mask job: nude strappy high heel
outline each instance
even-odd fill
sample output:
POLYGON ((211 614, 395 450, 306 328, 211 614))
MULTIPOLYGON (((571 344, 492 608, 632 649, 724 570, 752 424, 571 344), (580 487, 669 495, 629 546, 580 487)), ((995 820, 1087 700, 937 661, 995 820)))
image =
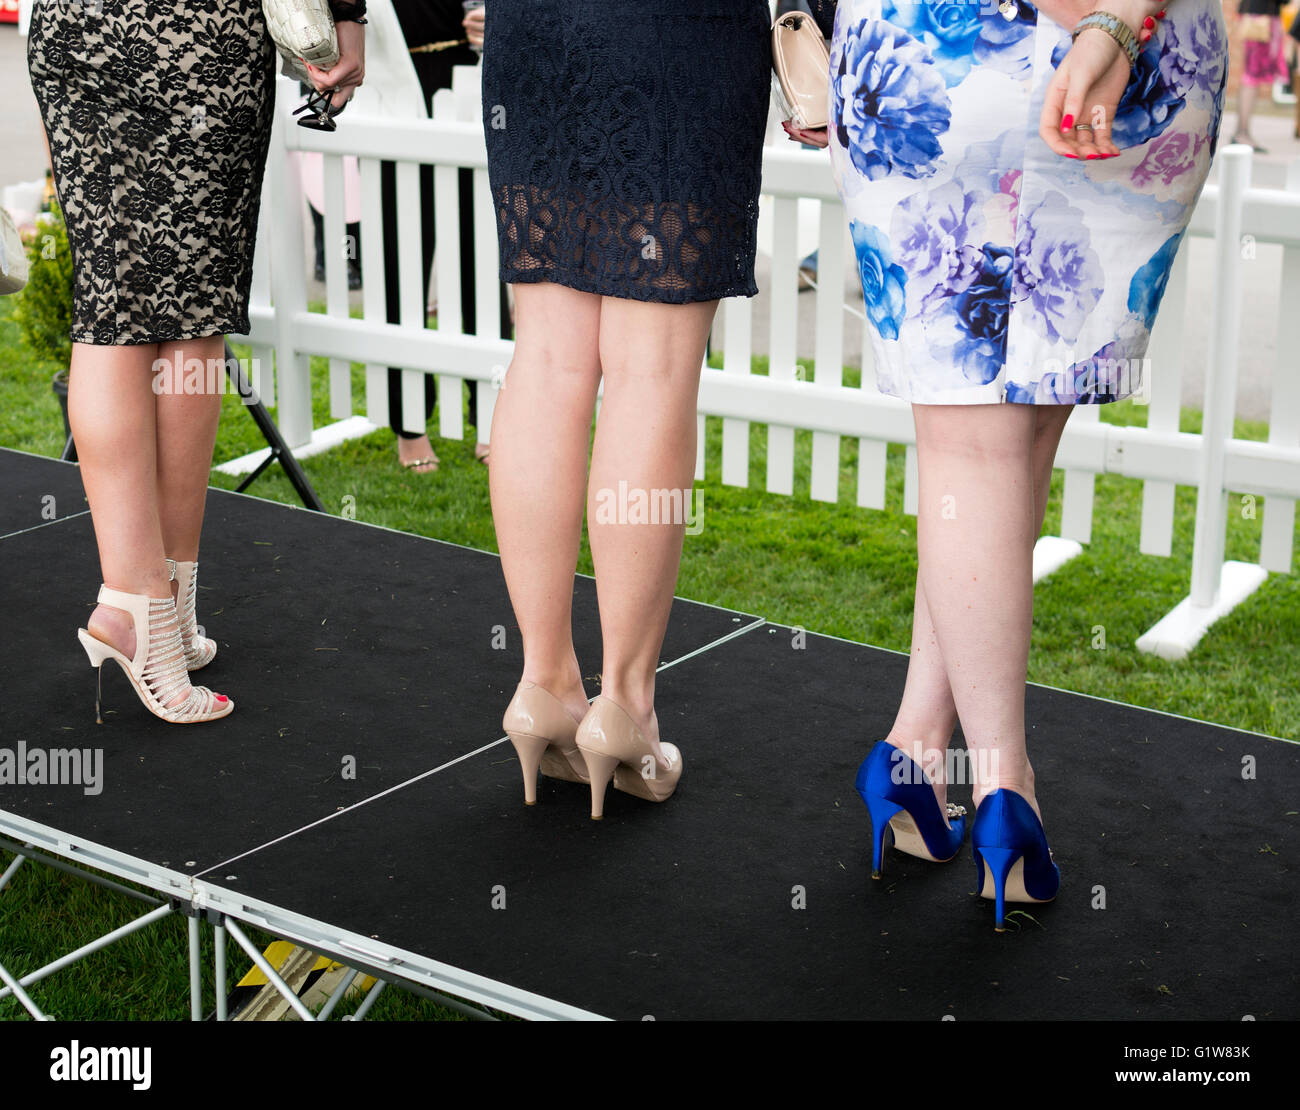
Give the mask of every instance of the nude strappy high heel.
POLYGON ((606 788, 612 779, 615 789, 654 802, 665 802, 675 791, 684 766, 680 751, 675 745, 661 741, 660 745, 667 763, 655 759, 652 747, 630 716, 620 705, 602 695, 594 699, 590 710, 578 728, 576 743, 585 758, 591 784, 593 820, 603 819, 603 804, 606 788))
POLYGON ((523 771, 526 805, 536 804, 537 772, 560 780, 585 783, 589 781, 586 764, 574 741, 578 724, 559 700, 547 690, 530 681, 520 682, 503 718, 503 728, 514 746, 523 771))
POLYGON ((198 723, 226 716, 234 709, 233 701, 204 687, 191 685, 186 666, 184 648, 174 599, 124 593, 102 585, 97 598, 99 603, 126 611, 132 618, 136 639, 134 659, 129 659, 120 651, 95 637, 86 629, 78 629, 78 637, 97 673, 96 720, 101 724, 102 664, 109 659, 116 661, 127 675, 145 707, 156 716, 171 723, 198 723), (167 705, 168 701, 187 691, 185 698, 175 705, 167 705))
POLYGON ((171 578, 178 582, 177 609, 186 659, 187 668, 192 671, 207 666, 213 659, 217 651, 216 641, 199 634, 196 617, 197 561, 181 561, 168 558, 167 562, 171 571, 171 578))

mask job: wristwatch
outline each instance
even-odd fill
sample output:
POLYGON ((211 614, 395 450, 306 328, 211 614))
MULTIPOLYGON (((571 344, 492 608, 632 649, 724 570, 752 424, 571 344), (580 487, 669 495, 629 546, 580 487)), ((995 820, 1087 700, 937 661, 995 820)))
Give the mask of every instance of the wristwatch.
POLYGON ((1071 36, 1073 42, 1084 29, 1094 28, 1103 31, 1111 36, 1127 55, 1131 69, 1136 65, 1140 48, 1136 36, 1130 27, 1114 14, 1099 10, 1086 14, 1076 25, 1071 36))

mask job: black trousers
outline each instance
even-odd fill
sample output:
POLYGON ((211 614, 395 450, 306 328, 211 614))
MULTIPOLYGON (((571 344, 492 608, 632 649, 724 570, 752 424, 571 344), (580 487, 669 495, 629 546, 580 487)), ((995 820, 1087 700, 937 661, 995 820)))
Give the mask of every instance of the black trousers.
MULTIPOLYGON (((381 165, 381 195, 382 199, 387 322, 400 323, 400 303, 398 269, 398 212, 396 194, 396 164, 384 161, 381 165)), ((477 334, 477 323, 472 206, 473 172, 463 168, 458 174, 460 213, 460 272, 463 326, 466 334, 477 334)), ((436 248, 435 192, 433 166, 420 165, 421 225, 422 308, 427 303, 430 286, 430 271, 436 248)), ((401 368, 390 366, 388 376, 390 426, 401 438, 417 438, 422 434, 401 431, 401 368)), ((511 338, 507 292, 504 285, 499 285, 501 338, 511 338)), ((425 420, 432 415, 436 399, 435 378, 425 374, 425 420)), ((470 388, 469 422, 477 426, 476 389, 470 388)), ((404 234, 413 233, 408 226, 404 234)))

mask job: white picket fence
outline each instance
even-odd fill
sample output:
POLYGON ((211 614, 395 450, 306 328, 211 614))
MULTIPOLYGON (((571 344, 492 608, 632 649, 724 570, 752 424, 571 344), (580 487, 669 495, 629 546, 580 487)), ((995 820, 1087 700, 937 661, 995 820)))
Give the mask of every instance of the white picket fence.
MULTIPOLYGON (((311 454, 388 423, 387 366, 402 366, 403 425, 424 431, 424 374, 437 374, 441 390, 467 380, 476 383, 480 435, 485 436, 513 345, 499 336, 496 228, 488 184, 477 69, 466 67, 434 101, 434 120, 400 121, 344 115, 335 134, 296 127, 290 114, 299 101, 294 83, 282 80, 265 188, 250 317, 256 388, 269 404, 277 400, 280 429, 299 455, 311 454), (358 158, 361 178, 363 318, 349 318, 345 267, 327 265, 327 314, 308 312, 301 188, 293 151, 324 154, 327 244, 344 242, 343 157, 358 158), (473 168, 478 337, 462 334, 457 168, 473 168), (400 325, 386 323, 379 162, 397 162, 400 325), (425 329, 418 173, 421 162, 436 166, 438 328, 425 329), (313 428, 308 363, 309 355, 330 357, 330 426, 313 428), (365 417, 354 413, 350 362, 367 364, 365 417)), ((1199 489, 1189 596, 1138 640, 1138 648, 1172 659, 1185 657, 1212 622, 1255 590, 1270 572, 1292 572, 1296 501, 1300 494, 1300 316, 1300 252, 1300 166, 1294 167, 1285 190, 1250 189, 1250 149, 1242 146, 1219 149, 1216 181, 1206 187, 1188 233, 1214 240, 1216 294, 1212 302, 1203 428, 1199 435, 1179 432, 1184 356, 1181 345, 1188 306, 1188 249, 1180 250, 1152 337, 1150 405, 1146 428, 1103 424, 1098 406, 1080 406, 1067 427, 1056 461, 1065 472, 1061 535, 1041 538, 1035 552, 1035 580, 1055 570, 1090 540, 1095 476, 1107 472, 1144 480, 1140 552, 1168 557, 1172 547, 1175 487, 1189 484, 1199 489), (1233 438, 1244 248, 1271 243, 1283 247, 1283 272, 1268 442, 1233 438), (1266 498, 1259 563, 1224 561, 1229 491, 1266 498)), ((916 510, 915 434, 909 405, 877 392, 868 341, 860 388, 842 385, 845 266, 853 266, 844 213, 825 156, 782 143, 768 147, 763 162, 764 217, 771 235, 769 375, 752 374, 753 302, 737 297, 720 308, 724 368, 703 372, 699 394, 700 434, 696 478, 705 478, 704 417, 721 416, 723 483, 748 485, 750 423, 767 425, 766 490, 793 493, 796 429, 812 431, 811 497, 838 500, 841 436, 858 440, 857 505, 884 509, 888 444, 907 445, 904 511, 916 510), (814 375, 808 382, 796 363, 801 216, 819 226, 819 287, 817 297, 814 375)), ((441 437, 464 438, 460 405, 439 406, 441 437)), ((260 462, 260 451, 222 468, 244 473, 260 462)))

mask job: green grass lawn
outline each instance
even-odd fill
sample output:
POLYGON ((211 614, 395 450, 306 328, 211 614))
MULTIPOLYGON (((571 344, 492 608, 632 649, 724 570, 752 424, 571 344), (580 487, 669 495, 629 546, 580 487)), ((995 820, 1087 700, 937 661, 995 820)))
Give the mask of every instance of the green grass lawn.
MULTIPOLYGON (((1050 685, 1285 738, 1300 737, 1300 584, 1295 575, 1271 575, 1259 591, 1213 628, 1187 661, 1174 664, 1137 652, 1134 640, 1188 593, 1196 491, 1178 489, 1173 555, 1166 559, 1138 554, 1141 482, 1108 475, 1097 478, 1092 540, 1084 554, 1038 586, 1029 679, 1050 685), (1098 625, 1104 627, 1105 647, 1094 647, 1098 625)), ((678 591, 683 597, 759 614, 777 622, 900 651, 908 650, 915 564, 915 520, 902 512, 903 448, 891 447, 887 508, 878 512, 855 507, 857 442, 842 441, 840 503, 814 502, 808 497, 811 433, 797 433, 794 497, 763 492, 766 430, 752 426, 750 490, 721 485, 721 419, 707 421, 704 529, 686 538, 678 591)), ((384 430, 302 463, 330 513, 350 506, 360 520, 495 552, 486 469, 474 460, 472 430, 464 442, 433 441, 443 464, 433 475, 414 475, 399 469, 392 435, 384 430)), ((188 1013, 183 922, 176 918, 37 988, 37 1000, 63 1017, 185 1017, 188 1013)), ((127 900, 41 869, 27 867, 0 897, 0 956, 12 970, 25 971, 144 911, 127 900)), ((32 359, 19 347, 15 328, 0 300, 0 445, 56 457, 63 445, 62 419, 48 382, 58 366, 32 359)), ((237 398, 227 397, 216 449, 217 463, 264 445, 237 398)), ((1227 558, 1256 561, 1264 501, 1254 517, 1234 513, 1227 536, 1227 558)), ((445 1016, 437 1006, 389 991, 376 1009, 376 1017, 445 1016)), ((297 504, 293 488, 274 467, 252 489, 258 496, 297 504)), ((329 423, 326 360, 313 360, 315 423, 329 423)), ((1103 421, 1142 424, 1146 410, 1127 402, 1102 408, 1103 421)), ((1046 532, 1059 527, 1061 472, 1056 473, 1046 532)), ((1236 436, 1263 440, 1266 426, 1238 421, 1236 436)), ((354 366, 354 399, 359 411, 364 399, 364 372, 354 366)), ((1199 431, 1200 413, 1184 411, 1183 430, 1199 431)), ((0 1002, 0 1019, 22 1015, 15 1002, 0 1002)), ((239 481, 213 472, 212 485, 232 490, 239 481)), ((578 570, 591 574, 590 553, 584 542, 578 570)), ((232 971, 248 966, 232 945, 232 971)), ((599 660, 580 660, 587 674, 598 672, 599 660)), ((859 381, 857 369, 845 369, 846 385, 859 381)))

